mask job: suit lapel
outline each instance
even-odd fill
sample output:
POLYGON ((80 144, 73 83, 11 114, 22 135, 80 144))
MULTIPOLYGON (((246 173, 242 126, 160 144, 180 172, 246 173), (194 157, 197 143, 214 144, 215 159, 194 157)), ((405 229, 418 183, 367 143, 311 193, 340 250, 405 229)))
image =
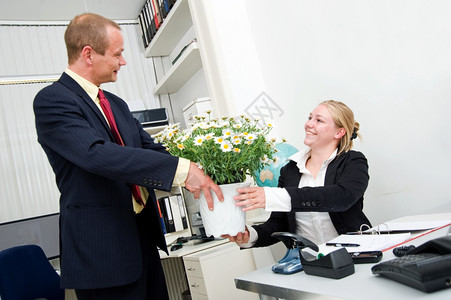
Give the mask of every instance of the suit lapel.
MULTIPOLYGON (((64 72, 58 81, 79 96, 86 105, 89 106, 92 111, 101 121, 111 140, 111 141, 115 141, 108 123, 99 108, 78 83, 65 73, 64 72)), ((119 132, 125 145, 130 146, 134 145, 130 129, 127 125, 127 121, 123 110, 118 104, 114 96, 109 92, 105 92, 105 95, 109 101, 119 132)))
POLYGON ((104 129, 107 131, 109 136, 112 141, 114 141, 114 138, 110 129, 109 125, 106 120, 102 113, 94 102, 78 83, 75 80, 65 73, 64 72, 58 81, 65 86, 70 90, 80 97, 81 101, 91 109, 93 113, 97 116, 103 125, 104 129))
POLYGON ((129 146, 133 146, 132 134, 131 134, 129 126, 127 126, 127 122, 124 116, 124 111, 117 105, 116 101, 110 101, 111 96, 110 98, 106 98, 109 100, 112 111, 120 134, 123 141, 125 145, 129 146))

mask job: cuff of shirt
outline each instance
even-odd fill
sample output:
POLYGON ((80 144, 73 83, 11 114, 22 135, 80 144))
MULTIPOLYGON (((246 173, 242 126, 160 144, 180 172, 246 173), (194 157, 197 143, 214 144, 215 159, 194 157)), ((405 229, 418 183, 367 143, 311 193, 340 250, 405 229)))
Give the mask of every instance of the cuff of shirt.
POLYGON ((264 187, 266 202, 265 206, 265 210, 269 212, 275 211, 282 212, 291 212, 291 198, 289 194, 285 188, 278 188, 264 187))
POLYGON ((258 238, 258 234, 255 229, 251 226, 246 225, 246 227, 249 232, 249 241, 248 243, 238 244, 241 248, 250 248, 254 245, 258 238))
POLYGON ((183 187, 185 186, 185 182, 187 178, 190 166, 190 160, 188 160, 184 158, 179 157, 179 161, 177 167, 173 182, 173 186, 179 186, 183 187))

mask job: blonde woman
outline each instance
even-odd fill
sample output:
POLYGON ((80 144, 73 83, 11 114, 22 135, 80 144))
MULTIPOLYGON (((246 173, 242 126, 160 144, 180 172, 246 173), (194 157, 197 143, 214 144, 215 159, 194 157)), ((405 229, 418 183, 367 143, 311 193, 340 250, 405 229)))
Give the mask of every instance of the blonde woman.
POLYGON ((304 152, 299 152, 292 156, 288 164, 281 169, 278 188, 260 187, 243 188, 237 191, 241 193, 235 197, 236 203, 246 211, 258 208, 263 208, 272 212, 270 217, 264 224, 253 226, 246 226, 246 231, 235 236, 227 236, 230 240, 236 242, 242 247, 258 247, 270 245, 280 241, 270 236, 275 232, 289 232, 298 234, 309 239, 318 244, 323 243, 341 234, 352 231, 357 231, 362 224, 370 225, 369 220, 362 211, 364 195, 369 180, 367 160, 361 152, 351 150, 353 146, 353 140, 358 137, 359 123, 354 120, 354 115, 351 109, 341 102, 330 100, 321 103, 310 113, 304 127, 305 131, 304 144, 309 148, 304 152))

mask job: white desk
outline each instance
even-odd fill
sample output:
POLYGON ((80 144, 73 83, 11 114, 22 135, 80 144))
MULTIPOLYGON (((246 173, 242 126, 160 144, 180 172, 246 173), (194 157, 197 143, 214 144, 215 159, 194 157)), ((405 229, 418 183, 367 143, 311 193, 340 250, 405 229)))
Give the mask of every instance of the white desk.
MULTIPOLYGON (((356 264, 354 274, 338 280, 309 275, 301 272, 290 275, 276 274, 271 271, 271 266, 266 267, 244 275, 235 278, 235 284, 237 288, 257 293, 264 295, 288 299, 311 299, 322 295, 321 299, 381 299, 385 300, 416 299, 426 299, 430 300, 441 299, 451 299, 451 288, 430 293, 425 293, 413 288, 383 277, 373 275, 370 268, 375 264, 356 264)), ((407 244, 412 244, 418 246, 431 239, 447 235, 450 230, 449 226, 411 241, 407 244)), ((451 214, 442 214, 438 215, 430 215, 418 218, 422 220, 427 220, 428 218, 447 217, 451 218, 451 214)), ((384 253, 383 260, 388 260, 395 257, 390 250, 384 253)), ((399 219, 408 222, 413 220, 413 216, 399 219)))
POLYGON ((169 294, 171 300, 183 300, 182 293, 189 289, 191 294, 191 299, 211 299, 216 300, 229 299, 252 300, 259 299, 256 294, 237 289, 234 284, 234 278, 241 274, 247 273, 256 269, 251 250, 245 251, 241 251, 235 243, 231 243, 228 239, 216 239, 216 240, 200 243, 194 240, 184 243, 182 248, 174 251, 169 251, 169 256, 160 250, 160 256, 166 279, 169 294))
POLYGON ((182 257, 193 253, 201 251, 224 244, 229 242, 229 240, 228 239, 224 239, 220 238, 222 239, 216 239, 211 241, 203 242, 198 241, 194 240, 189 241, 183 244, 182 248, 178 249, 179 250, 171 251, 170 248, 172 247, 168 247, 169 255, 169 256, 164 252, 160 250, 159 252, 160 256, 161 259, 174 258, 182 257))
MULTIPOLYGON (((220 239, 201 243, 193 240, 184 243, 182 248, 174 251, 169 251, 169 255, 160 250, 159 253, 166 279, 170 299, 175 300, 179 300, 183 299, 182 294, 184 292, 190 288, 188 284, 183 258, 194 253, 202 252, 201 253, 207 249, 212 249, 229 242, 228 239, 220 239)), ((167 238, 168 242, 174 242, 178 236, 173 235, 167 238)))

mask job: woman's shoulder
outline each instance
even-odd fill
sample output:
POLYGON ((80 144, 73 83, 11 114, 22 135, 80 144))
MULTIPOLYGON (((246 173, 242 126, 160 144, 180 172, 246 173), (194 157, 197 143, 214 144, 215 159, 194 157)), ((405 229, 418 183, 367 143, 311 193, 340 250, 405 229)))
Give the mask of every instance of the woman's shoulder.
POLYGON ((343 164, 341 163, 348 164, 352 162, 358 163, 356 162, 362 162, 366 164, 368 163, 367 160, 367 159, 363 153, 359 151, 354 150, 350 150, 344 153, 343 153, 335 158, 334 161, 339 164, 343 164))
POLYGON ((349 150, 349 151, 343 154, 344 155, 346 155, 351 158, 365 158, 365 156, 362 152, 354 150, 349 150))
POLYGON ((299 173, 299 167, 298 169, 297 162, 295 161, 290 159, 281 169, 281 173, 288 170, 297 170, 299 173))

